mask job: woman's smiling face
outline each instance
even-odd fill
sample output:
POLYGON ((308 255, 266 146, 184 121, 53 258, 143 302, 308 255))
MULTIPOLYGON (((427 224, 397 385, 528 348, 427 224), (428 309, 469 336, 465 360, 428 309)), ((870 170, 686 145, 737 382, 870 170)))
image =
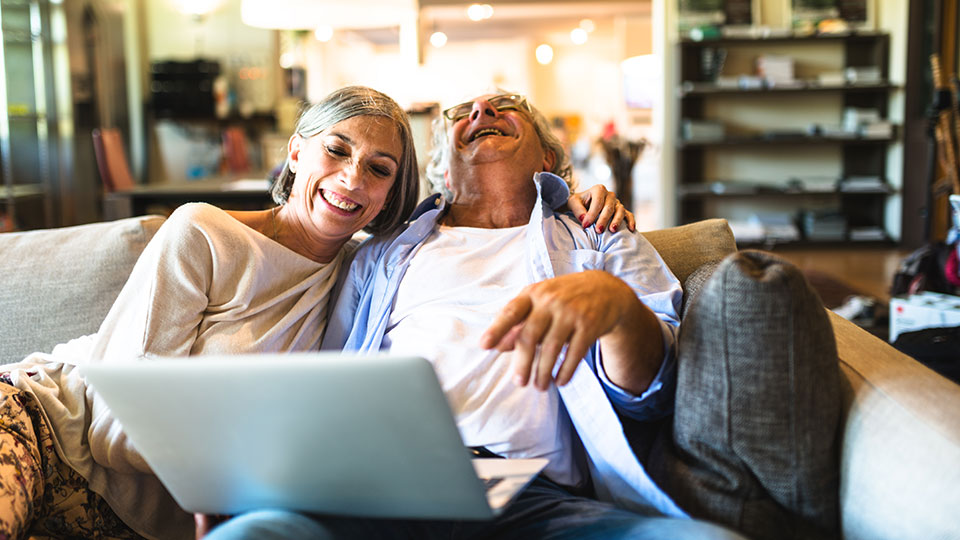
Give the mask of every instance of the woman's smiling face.
POLYGON ((316 135, 306 138, 296 134, 289 141, 290 165, 296 175, 288 204, 300 217, 305 227, 313 227, 312 234, 322 238, 333 239, 348 238, 372 221, 383 207, 396 178, 403 149, 397 128, 389 119, 372 116, 357 116, 343 121, 316 135))

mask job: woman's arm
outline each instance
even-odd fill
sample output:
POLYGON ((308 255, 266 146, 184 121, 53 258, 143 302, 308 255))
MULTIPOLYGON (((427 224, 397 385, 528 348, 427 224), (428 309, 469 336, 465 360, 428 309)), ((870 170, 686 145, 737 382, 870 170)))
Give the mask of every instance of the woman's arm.
POLYGON ((197 337, 203 314, 207 306, 213 271, 213 256, 208 241, 196 214, 204 209, 181 207, 170 216, 144 250, 97 333, 91 361, 125 361, 150 355, 159 356, 185 356, 189 354, 197 337))

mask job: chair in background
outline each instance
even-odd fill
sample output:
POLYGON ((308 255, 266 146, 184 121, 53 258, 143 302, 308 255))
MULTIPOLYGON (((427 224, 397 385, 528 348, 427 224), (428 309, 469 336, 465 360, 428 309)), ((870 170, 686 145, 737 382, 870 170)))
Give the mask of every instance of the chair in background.
POLYGON ((223 162, 222 171, 229 173, 241 173, 248 172, 251 168, 247 147, 247 140, 245 132, 242 128, 234 126, 226 128, 222 134, 223 162))
POLYGON ((120 131, 116 128, 93 129, 92 135, 97 163, 103 185, 106 192, 126 191, 134 189, 136 185, 131 174, 123 144, 123 140, 120 131))

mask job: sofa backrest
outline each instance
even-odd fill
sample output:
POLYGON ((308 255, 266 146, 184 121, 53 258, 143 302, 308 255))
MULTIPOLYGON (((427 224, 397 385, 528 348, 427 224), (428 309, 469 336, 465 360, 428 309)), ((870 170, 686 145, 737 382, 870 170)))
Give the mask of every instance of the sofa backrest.
POLYGON ((34 351, 49 352, 55 345, 96 331, 119 293, 140 254, 165 219, 160 216, 144 216, 115 221, 55 229, 0 234, 0 354, 0 364, 18 361, 34 351))
POLYGON ((716 263, 737 250, 735 240, 727 220, 714 218, 700 221, 685 225, 641 233, 650 242, 682 284, 699 268, 708 263, 716 263))
MULTIPOLYGON (((143 216, 114 221, 55 229, 0 234, 0 329, 0 364, 15 362, 36 351, 49 352, 55 345, 96 331, 119 293, 142 250, 164 221, 162 216, 143 216)), ((687 225, 642 233, 654 246, 683 284, 695 269, 706 263, 719 261, 737 248, 725 219, 711 219, 687 225)))

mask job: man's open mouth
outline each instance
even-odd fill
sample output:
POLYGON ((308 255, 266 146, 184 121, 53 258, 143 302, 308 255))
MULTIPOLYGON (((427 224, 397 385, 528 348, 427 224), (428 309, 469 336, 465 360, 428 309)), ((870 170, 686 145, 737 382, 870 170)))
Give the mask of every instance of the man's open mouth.
POLYGON ((469 142, 472 142, 480 138, 485 136, 492 135, 504 136, 504 133, 498 129, 494 128, 485 128, 478 131, 471 137, 469 142))
POLYGON ((325 190, 321 190, 321 194, 325 201, 336 207, 349 212, 352 212, 361 207, 359 204, 342 197, 335 193, 325 190))

